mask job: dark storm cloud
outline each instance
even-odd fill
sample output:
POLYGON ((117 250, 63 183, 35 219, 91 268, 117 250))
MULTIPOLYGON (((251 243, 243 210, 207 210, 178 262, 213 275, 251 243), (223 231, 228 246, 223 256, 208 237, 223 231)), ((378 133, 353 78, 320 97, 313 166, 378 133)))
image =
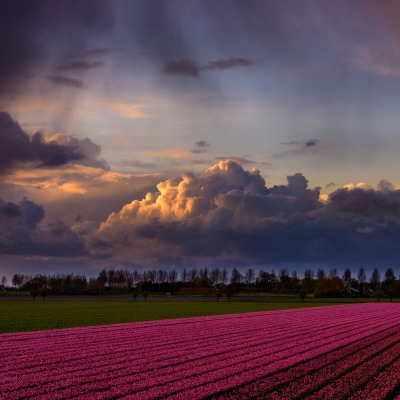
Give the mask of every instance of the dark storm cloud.
POLYGON ((44 217, 44 211, 43 207, 25 198, 17 204, 10 202, 5 202, 0 198, 0 221, 4 224, 8 223, 12 225, 18 224, 25 225, 31 228, 36 228, 37 224, 41 222, 44 217))
POLYGON ((49 142, 44 140, 44 136, 39 132, 31 136, 24 131, 17 122, 13 120, 9 114, 5 112, 0 112, 0 174, 11 172, 14 167, 28 163, 33 164, 34 167, 54 167, 70 163, 74 163, 107 169, 106 163, 98 159, 100 152, 100 147, 93 143, 88 139, 81 140, 68 136, 59 135, 55 140, 49 142))
POLYGON ((286 145, 293 146, 310 147, 317 145, 318 141, 315 139, 308 139, 310 140, 302 141, 296 141, 284 142, 281 144, 286 145))
POLYGON ((206 260, 211 263, 262 264, 281 262, 290 262, 335 264, 340 263, 381 264, 397 261, 397 250, 400 231, 400 191, 390 190, 340 189, 331 194, 328 203, 319 202, 319 188, 310 189, 306 178, 300 173, 289 176, 287 184, 268 188, 257 170, 246 171, 234 161, 222 161, 200 174, 185 174, 180 178, 173 178, 159 184, 157 193, 149 193, 145 199, 128 204, 118 213, 112 214, 102 225, 93 239, 93 243, 100 241, 109 247, 91 245, 94 254, 125 259, 139 258, 143 263, 173 263, 180 264, 201 262, 206 260))
POLYGON ((6 202, 0 199, 0 255, 29 255, 52 256, 75 256, 84 254, 84 244, 68 226, 59 221, 53 222, 46 224, 42 224, 45 214, 44 207, 25 198, 18 203, 6 202))
POLYGON ((311 140, 307 140, 304 144, 304 147, 311 147, 316 145, 317 144, 317 140, 313 139, 309 139, 311 140))
MULTIPOLYGON (((0 21, 0 94, 4 95, 18 92, 23 81, 44 72, 50 59, 57 65, 62 65, 67 54, 74 54, 83 57, 99 57, 106 54, 110 49, 101 46, 104 38, 116 40, 112 45, 120 49, 130 48, 133 52, 145 52, 149 59, 160 67, 167 61, 164 69, 167 73, 198 77, 201 69, 223 70, 236 67, 247 67, 253 64, 248 55, 260 54, 260 59, 271 67, 297 69, 312 65, 335 65, 341 70, 349 70, 349 54, 361 44, 378 43, 390 29, 397 32, 396 18, 399 14, 398 7, 388 1, 383 8, 372 1, 339 1, 339 5, 333 6, 329 3, 272 1, 262 2, 254 0, 242 1, 237 0, 203 1, 194 0, 185 2, 174 0, 163 2, 142 0, 117 2, 105 0, 68 1, 36 0, 3 0, 1 4, 0 21), (388 22, 387 26, 376 34, 366 36, 366 27, 375 26, 377 20, 388 22), (202 50, 206 44, 213 50, 213 54, 221 54, 221 58, 207 60, 202 50), (238 49, 248 49, 248 54, 237 54, 238 49), (355 11, 361 15, 356 21, 352 17, 355 11), (100 41, 96 48, 96 39, 100 41)), ((338 77, 343 79, 343 74, 339 72, 338 77)), ((305 85, 313 82, 309 80, 305 85)))
POLYGON ((230 58, 226 59, 222 59, 210 61, 201 69, 209 69, 224 70, 229 69, 240 66, 243 67, 251 66, 252 62, 249 60, 242 58, 230 58))
MULTIPOLYGON (((111 50, 107 48, 106 48, 98 47, 100 48, 96 48, 88 50, 78 55, 78 57, 82 56, 83 57, 87 57, 91 58, 93 57, 98 58, 96 57, 101 57, 109 53, 110 53, 111 50)), ((70 57, 73 58, 75 57, 70 57)))
POLYGON ((361 217, 366 220, 371 219, 375 221, 381 221, 382 224, 386 223, 388 219, 392 219, 400 221, 400 190, 396 190, 381 188, 380 190, 356 188, 352 190, 344 189, 339 189, 330 195, 330 203, 328 209, 356 217, 361 217))
POLYGON ((89 70, 94 68, 98 68, 104 65, 104 63, 100 61, 86 61, 79 60, 75 61, 72 61, 62 65, 57 68, 60 70, 89 70))
POLYGON ((191 150, 191 153, 198 154, 203 153, 207 151, 206 149, 212 145, 208 142, 204 140, 202 140, 195 143, 196 149, 191 150))
POLYGON ((303 141, 296 141, 282 142, 281 144, 286 146, 291 149, 285 151, 274 154, 273 157, 277 159, 283 159, 294 156, 302 156, 307 155, 315 151, 317 151, 318 147, 319 141, 315 139, 311 139, 303 141))
POLYGON ((60 85, 72 88, 76 88, 80 89, 84 88, 84 84, 82 80, 59 75, 55 75, 51 76, 47 76, 48 80, 55 85, 60 85))
POLYGON ((182 59, 180 60, 167 62, 163 68, 163 72, 169 74, 173 75, 177 75, 193 77, 198 77, 200 72, 200 68, 192 61, 187 59, 182 59))
POLYGON ((49 0, 32 1, 28 0, 5 0, 1 2, 0 23, 0 96, 9 96, 17 94, 21 90, 20 85, 37 74, 42 75, 49 58, 62 59, 66 54, 59 54, 64 50, 70 53, 82 52, 87 50, 86 41, 89 36, 110 31, 113 24, 112 4, 105 0, 88 0, 81 2, 62 0, 56 2, 49 0))
POLYGON ((200 66, 198 64, 191 60, 185 58, 178 60, 170 61, 165 64, 163 70, 164 73, 175 75, 179 75, 193 77, 199 77, 201 70, 225 70, 240 66, 251 66, 252 64, 250 61, 243 58, 236 58, 222 59, 211 61, 209 61, 206 65, 200 66))
POLYGON ((211 145, 210 143, 204 140, 203 140, 196 142, 196 146, 199 147, 203 148, 206 147, 210 147, 211 145))

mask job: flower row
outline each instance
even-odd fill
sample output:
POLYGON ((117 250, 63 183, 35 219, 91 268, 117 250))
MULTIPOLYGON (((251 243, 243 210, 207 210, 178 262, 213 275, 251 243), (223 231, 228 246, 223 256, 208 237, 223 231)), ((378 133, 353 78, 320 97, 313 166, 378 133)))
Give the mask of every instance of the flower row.
POLYGON ((253 397, 291 399, 306 395, 310 398, 336 398, 366 394, 371 380, 388 392, 392 390, 399 378, 396 371, 400 349, 400 339, 397 333, 400 326, 400 304, 374 304, 370 303, 269 312, 263 312, 138 323, 0 335, 3 361, 0 382, 0 392, 8 399, 39 397, 43 399, 74 398, 90 399, 120 397, 145 400, 157 398, 194 399, 206 396, 224 399, 243 399, 253 397))

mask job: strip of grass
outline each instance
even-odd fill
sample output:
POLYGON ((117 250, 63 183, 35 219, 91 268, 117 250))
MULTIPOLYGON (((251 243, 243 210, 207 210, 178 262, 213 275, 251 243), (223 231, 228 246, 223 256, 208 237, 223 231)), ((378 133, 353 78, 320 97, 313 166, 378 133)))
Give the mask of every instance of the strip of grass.
POLYGON ((268 311, 337 304, 343 304, 343 301, 310 299, 303 303, 299 300, 283 301, 248 302, 244 301, 218 302, 172 302, 155 301, 149 302, 117 301, 31 301, 25 300, 12 301, 5 300, 0 302, 0 333, 42 330, 60 328, 86 326, 155 320, 227 314, 260 311, 268 311))

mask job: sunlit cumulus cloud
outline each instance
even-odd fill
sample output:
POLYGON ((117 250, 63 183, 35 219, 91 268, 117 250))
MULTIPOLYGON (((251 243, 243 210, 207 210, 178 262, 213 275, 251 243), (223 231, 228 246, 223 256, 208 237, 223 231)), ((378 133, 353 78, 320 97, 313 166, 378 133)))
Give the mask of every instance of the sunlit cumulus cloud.
POLYGON ((258 170, 254 169, 247 171, 233 160, 223 160, 199 174, 187 173, 179 177, 169 179, 157 185, 158 192, 149 192, 145 198, 128 203, 118 212, 112 213, 91 238, 89 248, 95 256, 108 257, 139 265, 174 265, 199 263, 237 265, 252 264, 263 265, 278 262, 318 262, 327 264, 340 262, 357 263, 387 262, 393 260, 398 239, 400 232, 400 191, 393 190, 385 183, 385 189, 343 188, 334 192, 321 203, 319 188, 309 188, 307 179, 300 173, 289 176, 287 184, 268 188, 258 170))

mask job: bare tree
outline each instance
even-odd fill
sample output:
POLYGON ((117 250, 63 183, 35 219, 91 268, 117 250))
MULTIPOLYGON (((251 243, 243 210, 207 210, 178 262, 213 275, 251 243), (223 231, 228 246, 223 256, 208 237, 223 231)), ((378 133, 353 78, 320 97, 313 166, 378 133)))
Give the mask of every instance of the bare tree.
POLYGON ((380 274, 378 268, 375 267, 371 275, 370 281, 371 285, 374 290, 377 290, 380 284, 380 274))
POLYGON ((360 267, 358 272, 357 277, 358 281, 362 284, 365 283, 367 278, 366 277, 366 273, 364 268, 362 267, 360 267))
POLYGON ((174 290, 175 284, 177 280, 177 273, 175 269, 174 269, 169 272, 169 282, 172 288, 172 293, 174 290))
POLYGON ((222 270, 220 278, 221 282, 224 286, 228 283, 229 279, 228 272, 226 268, 222 268, 224 269, 222 270))
POLYGON ((184 286, 187 281, 188 277, 188 273, 185 267, 181 272, 181 280, 184 286))
POLYGON ((212 269, 210 273, 210 278, 213 286, 219 285, 218 284, 220 280, 221 273, 218 267, 217 267, 213 269, 212 269))
POLYGON ((279 278, 280 288, 282 291, 287 291, 290 284, 290 281, 289 272, 287 268, 283 268, 281 269, 280 269, 278 274, 279 278))
POLYGON ((245 272, 245 278, 244 276, 245 283, 248 285, 252 285, 250 284, 254 283, 255 277, 255 272, 253 268, 249 267, 245 272))
POLYGON ((99 274, 97 280, 98 287, 99 291, 105 290, 104 289, 105 285, 108 281, 108 275, 106 270, 104 268, 99 274))
POLYGON ((304 272, 303 283, 302 287, 303 286, 306 292, 307 293, 308 293, 313 290, 314 271, 310 269, 306 269, 304 272))
POLYGON ((198 279, 198 270, 195 268, 194 268, 189 271, 189 279, 193 288, 196 284, 196 280, 198 279))
POLYGON ((134 270, 132 274, 133 282, 133 286, 136 287, 138 283, 139 282, 144 279, 143 278, 143 277, 141 273, 140 273, 136 270, 134 270))
POLYGON ((396 279, 394 273, 393 269, 390 267, 386 269, 385 274, 385 283, 387 287, 391 285, 395 280, 396 279))
POLYGON ((25 279, 24 275, 22 274, 14 274, 12 278, 12 285, 18 289, 20 288, 23 283, 25 279))
POLYGON ((114 288, 116 284, 116 276, 115 271, 114 269, 110 269, 107 271, 108 281, 110 288, 114 288))
POLYGON ((333 278, 338 277, 338 272, 336 268, 332 268, 329 272, 329 278, 333 278))
POLYGON ((30 291, 30 295, 32 296, 34 301, 36 300, 36 298, 39 294, 39 289, 36 287, 32 287, 30 291))
POLYGON ((326 278, 326 274, 324 269, 320 268, 317 271, 316 275, 316 279, 319 281, 326 278))
MULTIPOLYGON (((157 280, 159 287, 159 293, 161 290, 162 289, 165 289, 165 285, 164 285, 168 274, 164 270, 160 269, 158 272, 157 276, 157 280)), ((163 290, 161 291, 165 291, 163 290)))
POLYGON ((44 287, 40 290, 40 294, 43 300, 44 301, 48 294, 48 289, 45 287, 44 287))
POLYGON ((150 283, 151 287, 151 291, 154 291, 154 284, 156 283, 157 275, 157 271, 153 269, 153 270, 148 271, 148 279, 150 283))
POLYGON ((296 292, 300 279, 299 281, 298 275, 296 270, 293 270, 291 273, 291 288, 293 293, 296 292))
POLYGON ((346 268, 343 274, 343 281, 345 285, 349 285, 351 280, 351 270, 348 268, 346 268))
POLYGON ((221 287, 219 286, 218 286, 215 293, 216 294, 217 302, 219 302, 219 300, 222 296, 223 292, 221 287))
POLYGON ((130 291, 134 284, 134 278, 133 273, 130 273, 130 272, 126 270, 124 271, 125 275, 125 280, 128 292, 130 291))
POLYGON ((209 272, 207 267, 203 268, 201 268, 199 274, 200 275, 201 287, 208 287, 210 283, 209 272))
POLYGON ((231 283, 233 287, 233 291, 235 292, 237 288, 237 286, 241 283, 242 277, 240 273, 236 267, 234 267, 232 271, 231 276, 230 283, 231 283))

